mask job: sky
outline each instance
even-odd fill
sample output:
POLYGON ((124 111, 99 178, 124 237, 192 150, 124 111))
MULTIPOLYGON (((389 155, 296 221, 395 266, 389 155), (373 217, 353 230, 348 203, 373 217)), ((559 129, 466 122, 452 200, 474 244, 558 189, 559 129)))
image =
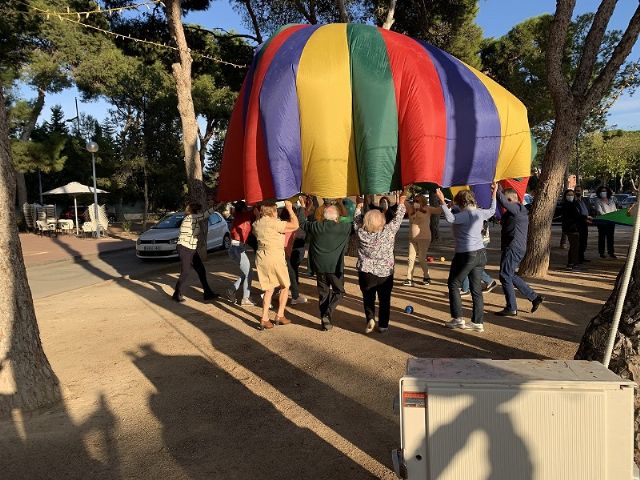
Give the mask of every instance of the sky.
MULTIPOLYGON (((555 0, 520 1, 510 0, 480 0, 477 22, 482 28, 486 37, 499 37, 505 34, 515 25, 530 17, 555 12, 555 0)), ((206 27, 219 27, 241 33, 247 32, 239 15, 231 7, 227 0, 215 0, 208 11, 190 14, 185 18, 186 22, 199 24, 206 27)), ((78 97, 80 112, 91 115, 101 120, 108 115, 109 104, 103 101, 96 101, 89 103, 83 103, 76 89, 72 88, 47 97, 42 116, 43 120, 49 117, 51 107, 57 104, 61 105, 67 118, 75 117, 75 107, 74 98, 78 97)), ((619 129, 640 130, 640 92, 633 96, 622 95, 610 111, 608 122, 610 126, 616 125, 619 129)), ((624 30, 638 2, 631 0, 620 0, 608 27, 624 30)), ((600 0, 578 0, 574 14, 581 14, 587 12, 594 12, 599 4, 600 0)), ((635 46, 629 59, 640 59, 640 41, 635 46)), ((21 89, 22 96, 35 98, 35 92, 25 87, 21 89)))

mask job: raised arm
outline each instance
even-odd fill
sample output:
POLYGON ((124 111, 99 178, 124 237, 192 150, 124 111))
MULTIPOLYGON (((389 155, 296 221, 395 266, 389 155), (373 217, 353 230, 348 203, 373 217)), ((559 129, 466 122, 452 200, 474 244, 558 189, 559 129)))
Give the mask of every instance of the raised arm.
POLYGON ((353 218, 354 228, 357 230, 362 227, 363 221, 363 213, 362 215, 363 205, 364 200, 362 197, 358 197, 356 203, 356 208, 354 214, 354 220, 353 218))
POLYGON ((436 195, 440 203, 441 207, 440 207, 445 216, 446 221, 449 223, 456 223, 456 216, 452 213, 450 209, 446 203, 446 200, 442 191, 438 188, 436 191, 436 195))
POLYGON ((289 214, 289 220, 285 226, 285 232, 293 232, 297 230, 300 226, 298 218, 295 213, 293 209, 292 203, 286 199, 285 203, 285 207, 289 214))
MULTIPOLYGON (((509 202, 507 198, 500 189, 497 194, 497 198, 500 203, 500 205, 513 215, 517 215, 520 211, 521 204, 509 202)), ((495 212, 495 207, 493 211, 495 212)))
POLYGON ((401 196, 397 205, 397 210, 395 216, 387 226, 389 228, 396 232, 398 231, 400 227, 406 211, 405 203, 407 198, 403 195, 401 196))

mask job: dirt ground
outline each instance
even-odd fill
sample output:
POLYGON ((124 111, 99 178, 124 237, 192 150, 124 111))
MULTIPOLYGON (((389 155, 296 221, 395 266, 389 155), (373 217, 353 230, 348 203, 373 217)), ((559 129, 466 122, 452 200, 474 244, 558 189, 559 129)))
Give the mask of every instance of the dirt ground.
MULTIPOLYGON (((446 284, 449 262, 431 264, 432 286, 402 287, 406 267, 406 240, 399 238, 391 326, 389 333, 365 335, 362 309, 353 258, 346 258, 347 295, 339 309, 332 332, 320 332, 314 281, 304 277, 302 290, 312 301, 289 311, 294 324, 263 332, 257 330, 259 308, 241 308, 225 302, 201 303, 201 288, 191 287, 184 304, 173 303, 169 296, 176 278, 177 264, 170 266, 169 272, 113 281, 38 300, 36 306, 44 347, 64 390, 64 402, 52 408, 32 413, 15 412, 13 417, 0 422, 0 479, 336 479, 393 478, 390 451, 399 446, 399 423, 391 408, 408 357, 572 358, 586 323, 608 295, 624 259, 600 260, 595 253, 596 230, 591 231, 589 271, 580 274, 554 269, 546 280, 530 282, 546 300, 536 315, 529 314, 530 302, 521 299, 519 318, 500 318, 487 312, 485 334, 446 330, 441 323, 449 319, 446 284), (412 316, 402 312, 409 303, 416 309, 412 316)), ((218 290, 226 288, 235 274, 228 257, 218 255, 207 261, 211 284, 218 290)), ((443 239, 432 247, 433 256, 452 258, 449 228, 443 228, 443 239)), ((500 288, 485 296, 485 312, 497 311, 504 306, 500 288)), ((494 230, 488 271, 497 279, 499 232, 494 230)), ((558 237, 553 239, 552 262, 557 268, 565 263, 566 250, 557 249, 558 237)), ((628 234, 618 229, 618 253, 626 252, 628 234)), ((468 315, 470 299, 463 300, 468 315)))

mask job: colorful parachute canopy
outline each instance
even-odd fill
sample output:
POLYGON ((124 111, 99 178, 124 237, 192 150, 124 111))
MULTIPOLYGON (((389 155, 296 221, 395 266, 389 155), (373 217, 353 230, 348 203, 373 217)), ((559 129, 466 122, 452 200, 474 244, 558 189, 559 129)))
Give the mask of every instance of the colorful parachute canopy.
POLYGON ((218 195, 219 200, 229 201, 243 198, 251 203, 270 198, 288 198, 300 192, 332 198, 358 194, 388 192, 416 182, 432 182, 443 186, 487 184, 495 180, 530 176, 531 146, 526 109, 520 101, 488 77, 436 47, 397 33, 362 24, 286 25, 257 50, 233 111, 226 138, 218 195))

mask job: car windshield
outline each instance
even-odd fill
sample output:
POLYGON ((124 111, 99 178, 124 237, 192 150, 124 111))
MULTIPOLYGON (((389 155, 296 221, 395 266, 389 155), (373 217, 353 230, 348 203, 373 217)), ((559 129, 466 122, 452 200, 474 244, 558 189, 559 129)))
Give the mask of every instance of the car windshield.
POLYGON ((156 225, 150 228, 157 229, 172 229, 179 228, 185 216, 185 213, 178 213, 176 214, 171 214, 167 215, 160 220, 156 225))

